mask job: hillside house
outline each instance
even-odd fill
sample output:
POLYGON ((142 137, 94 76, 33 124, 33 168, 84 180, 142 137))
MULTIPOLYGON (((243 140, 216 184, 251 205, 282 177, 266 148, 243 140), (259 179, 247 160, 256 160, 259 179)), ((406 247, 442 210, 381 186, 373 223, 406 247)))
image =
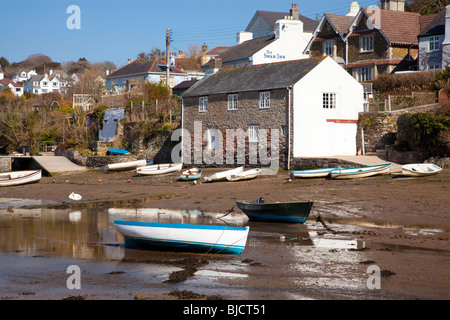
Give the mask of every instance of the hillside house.
MULTIPOLYGON (((230 164, 230 159, 235 160, 232 164, 251 164, 250 150, 265 138, 276 148, 271 151, 271 159, 278 161, 280 166, 287 168, 295 162, 295 158, 336 155, 356 155, 356 130, 358 113, 363 111, 363 87, 330 57, 318 57, 307 59, 223 69, 212 76, 202 79, 182 94, 183 162, 198 165, 212 162, 201 155, 211 153, 217 164, 230 164), (231 131, 246 134, 235 141, 231 131), (231 153, 228 147, 237 145, 236 154, 231 153), (244 155, 238 152, 243 147, 244 155)), ((260 152, 258 158, 259 164, 267 164, 263 158, 264 154, 260 152)))
POLYGON ((432 15, 433 19, 422 31, 418 36, 419 47, 418 70, 438 70, 446 67, 450 62, 450 6, 448 6, 438 14, 432 15))
POLYGON ((308 42, 317 23, 310 19, 299 14, 298 6, 293 4, 289 13, 277 12, 257 11, 247 27, 246 30, 237 34, 237 44, 226 51, 220 54, 202 67, 207 75, 213 74, 222 68, 232 68, 244 66, 263 64, 300 59, 310 57, 303 52, 308 42))
POLYGON ((2 78, 0 81, 0 92, 4 90, 5 88, 9 88, 13 94, 19 97, 23 95, 24 92, 23 89, 22 85, 19 84, 11 80, 2 78))
MULTIPOLYGON (((128 64, 111 73, 105 77, 106 81, 106 89, 108 94, 126 92, 131 90, 135 90, 146 83, 166 83, 167 73, 166 75, 167 66, 165 61, 156 58, 154 59, 138 59, 133 61, 129 60, 128 64)), ((169 86, 172 88, 184 80, 190 80, 190 75, 182 70, 173 65, 170 65, 170 73, 169 86)))
POLYGON ((243 41, 275 34, 277 29, 276 22, 279 20, 290 19, 302 21, 303 29, 302 31, 303 35, 303 39, 307 42, 309 41, 318 24, 317 22, 300 14, 297 4, 293 4, 289 12, 274 12, 258 10, 253 17, 242 35, 244 38, 241 40, 243 41))
POLYGON ((312 56, 328 55, 340 60, 349 73, 353 75, 358 81, 367 81, 375 79, 379 74, 388 74, 398 71, 417 70, 418 44, 417 37, 431 19, 427 16, 421 16, 417 13, 404 12, 404 0, 381 0, 382 8, 375 7, 360 8, 355 16, 349 15, 344 16, 325 14, 322 18, 314 34, 306 48, 305 53, 308 52, 312 56))
POLYGON ((20 70, 19 72, 12 75, 11 80, 17 83, 20 82, 25 82, 29 80, 34 76, 38 74, 37 73, 36 70, 20 70))

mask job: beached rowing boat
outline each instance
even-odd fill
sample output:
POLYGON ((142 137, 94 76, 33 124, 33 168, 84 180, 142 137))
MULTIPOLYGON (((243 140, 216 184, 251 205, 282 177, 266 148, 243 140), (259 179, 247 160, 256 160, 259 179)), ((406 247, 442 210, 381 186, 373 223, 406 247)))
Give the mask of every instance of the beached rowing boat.
POLYGON ((26 170, 16 171, 0 172, 0 186, 12 186, 25 184, 39 182, 42 177, 42 169, 36 170, 26 170))
POLYGON ((438 166, 434 164, 428 163, 419 163, 415 164, 411 164, 403 165, 402 168, 402 173, 400 173, 404 176, 414 176, 412 177, 426 176, 433 175, 438 173, 443 169, 438 166))
POLYGON ((201 177, 202 173, 201 169, 200 169, 196 167, 182 171, 180 177, 182 180, 190 181, 199 179, 201 177))
POLYGON ((120 171, 133 170, 139 167, 146 166, 148 161, 144 160, 135 160, 137 161, 132 161, 108 164, 104 166, 104 170, 109 171, 120 171))
POLYGON ((238 174, 242 172, 243 172, 244 167, 243 166, 223 171, 212 174, 204 177, 205 182, 209 182, 226 181, 227 179, 227 177, 238 174))
POLYGON ((328 168, 309 169, 307 170, 293 170, 289 171, 291 178, 314 178, 327 177, 330 173, 332 170, 336 170, 340 168, 341 167, 330 167, 328 168))
POLYGON ((333 170, 329 173, 332 179, 351 179, 367 177, 378 175, 383 175, 388 174, 390 169, 391 163, 382 164, 378 165, 361 167, 347 168, 341 168, 333 170))
POLYGON ((269 222, 279 222, 300 223, 304 223, 308 218, 314 202, 313 201, 278 203, 262 203, 247 201, 237 201, 236 203, 239 209, 241 209, 248 217, 251 220, 269 222))
POLYGON ((249 227, 237 227, 213 225, 180 224, 176 224, 153 222, 147 222, 115 220, 114 224, 119 233, 123 235, 125 239, 125 247, 139 247, 157 250, 174 251, 183 251, 207 253, 236 254, 242 253, 245 247, 249 231, 249 227))
POLYGON ((246 170, 236 174, 231 175, 226 177, 227 180, 232 182, 237 181, 248 180, 253 179, 261 175, 261 169, 257 168, 254 169, 246 170))
POLYGON ((136 173, 142 175, 156 175, 174 172, 182 169, 182 163, 175 164, 173 163, 167 163, 163 164, 155 164, 136 168, 136 173))

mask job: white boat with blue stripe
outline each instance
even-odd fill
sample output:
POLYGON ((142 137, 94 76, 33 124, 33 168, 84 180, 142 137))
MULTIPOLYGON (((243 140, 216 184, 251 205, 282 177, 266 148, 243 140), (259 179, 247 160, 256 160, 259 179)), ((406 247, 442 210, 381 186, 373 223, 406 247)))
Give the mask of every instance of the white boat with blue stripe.
POLYGON ((206 253, 235 254, 237 255, 243 252, 248 237, 249 227, 241 227, 210 225, 186 224, 175 224, 155 222, 126 221, 122 220, 115 220, 114 224, 119 233, 123 235, 125 239, 125 247, 132 248, 141 247, 155 250, 174 251, 182 251, 206 253))

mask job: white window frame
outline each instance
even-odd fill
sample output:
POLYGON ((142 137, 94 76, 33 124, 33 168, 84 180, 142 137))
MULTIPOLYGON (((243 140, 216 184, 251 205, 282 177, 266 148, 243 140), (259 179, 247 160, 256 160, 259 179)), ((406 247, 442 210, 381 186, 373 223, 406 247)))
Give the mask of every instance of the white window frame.
POLYGON ((323 109, 336 109, 337 105, 337 94, 334 92, 323 92, 322 97, 322 105, 323 109))
POLYGON ((435 63, 433 64, 428 64, 428 70, 437 70, 441 69, 441 65, 439 63, 435 63))
POLYGON ((228 97, 228 110, 238 110, 238 94, 229 94, 228 97))
POLYGON ((429 52, 439 51, 440 49, 440 37, 438 36, 430 36, 429 39, 429 52))
POLYGON ((266 91, 264 92, 260 92, 259 109, 269 109, 270 107, 270 91, 266 91))
POLYGON ((333 39, 332 41, 328 41, 324 42, 323 47, 323 54, 328 56, 333 57, 333 54, 335 42, 333 39))
POLYGON ((373 80, 373 67, 371 66, 367 66, 369 67, 361 67, 357 69, 357 77, 358 81, 368 81, 373 80))
POLYGON ((199 112, 204 113, 202 112, 207 112, 208 110, 208 97, 199 97, 199 112))
POLYGON ((259 138, 259 125, 249 125, 248 128, 248 139, 249 143, 253 143, 258 142, 259 138))
POLYGON ((361 36, 360 39, 360 52, 373 52, 374 44, 374 37, 373 35, 370 35, 366 36, 361 36))

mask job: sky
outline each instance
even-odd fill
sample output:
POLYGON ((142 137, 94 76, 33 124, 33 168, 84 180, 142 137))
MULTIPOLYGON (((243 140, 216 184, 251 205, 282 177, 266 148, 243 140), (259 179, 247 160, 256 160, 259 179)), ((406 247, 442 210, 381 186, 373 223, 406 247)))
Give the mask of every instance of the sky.
MULTIPOLYGON (((230 0, 221 2, 208 0, 175 0, 169 1, 135 0, 22 0, 20 1, 2 1, 0 16, 4 27, 0 41, 0 57, 6 57, 10 63, 23 61, 32 54, 45 54, 57 62, 76 61, 82 57, 93 63, 107 61, 112 61, 119 67, 125 65, 128 59, 135 59, 140 52, 150 52, 154 47, 165 51, 165 40, 167 29, 171 29, 172 33, 171 52, 188 51, 189 46, 196 43, 199 48, 206 43, 209 49, 219 46, 233 46, 236 42, 236 33, 245 30, 257 10, 284 12, 289 12, 293 2, 297 4, 301 14, 315 20, 318 13, 319 20, 324 13, 347 14, 352 0, 317 0, 313 1, 283 0, 230 0), (71 5, 79 6, 79 14, 71 9, 71 5)), ((361 6, 379 5, 378 0, 358 0, 361 6)))

